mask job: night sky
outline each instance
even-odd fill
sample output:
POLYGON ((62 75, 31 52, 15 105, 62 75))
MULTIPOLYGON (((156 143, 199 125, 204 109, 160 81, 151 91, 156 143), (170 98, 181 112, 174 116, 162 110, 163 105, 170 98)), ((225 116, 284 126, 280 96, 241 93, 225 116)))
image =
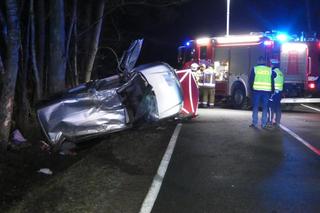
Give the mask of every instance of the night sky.
MULTIPOLYGON (((308 31, 307 4, 308 0, 231 0, 230 33, 243 33, 253 31, 263 31, 275 29, 293 32, 308 31)), ((193 0, 181 7, 181 18, 179 22, 181 26, 187 24, 183 21, 186 20, 190 27, 186 29, 185 33, 192 35, 200 34, 206 32, 210 29, 212 34, 217 35, 225 33, 226 14, 226 0, 203 0, 197 1, 193 0), (200 17, 191 18, 187 11, 197 11, 201 14, 200 17)), ((312 31, 319 30, 320 8, 320 1, 316 0, 309 0, 312 31)))
MULTIPOLYGON (((134 6, 126 8, 118 13, 118 22, 124 31, 123 33, 127 36, 128 40, 143 37, 145 41, 141 56, 140 63, 146 63, 156 61, 164 61, 174 66, 176 62, 177 47, 185 42, 186 40, 205 35, 214 36, 224 35, 226 31, 226 5, 227 0, 190 0, 182 5, 165 8, 134 6)), ((311 31, 316 32, 320 32, 320 0, 231 0, 230 17, 230 34, 234 34, 265 31, 270 30, 279 30, 294 33, 306 32, 311 31), (309 3, 309 11, 307 8, 309 3), (308 13, 310 18, 308 20, 308 13)))

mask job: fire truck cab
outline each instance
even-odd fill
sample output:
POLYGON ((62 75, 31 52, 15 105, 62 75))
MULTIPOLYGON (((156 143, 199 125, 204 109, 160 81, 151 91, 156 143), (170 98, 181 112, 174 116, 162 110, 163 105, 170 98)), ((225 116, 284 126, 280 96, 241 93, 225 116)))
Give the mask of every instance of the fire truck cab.
MULTIPOLYGON (((316 39, 293 39, 284 42, 280 39, 276 39, 274 34, 262 33, 252 33, 245 35, 234 35, 218 37, 209 37, 188 41, 184 46, 180 46, 178 50, 178 63, 182 69, 189 68, 192 63, 205 64, 214 68, 216 75, 216 96, 229 100, 234 108, 245 108, 250 97, 250 89, 248 84, 248 80, 251 70, 256 64, 259 57, 264 57, 269 66, 272 59, 280 61, 280 69, 283 71, 285 79, 284 92, 286 98, 303 98, 302 102, 313 102, 311 101, 306 101, 305 97, 314 97, 319 93, 320 85, 319 73, 320 71, 320 42, 316 39)), ((296 103, 297 100, 290 101, 286 103, 296 103)), ((315 102, 319 102, 318 98, 315 102)))

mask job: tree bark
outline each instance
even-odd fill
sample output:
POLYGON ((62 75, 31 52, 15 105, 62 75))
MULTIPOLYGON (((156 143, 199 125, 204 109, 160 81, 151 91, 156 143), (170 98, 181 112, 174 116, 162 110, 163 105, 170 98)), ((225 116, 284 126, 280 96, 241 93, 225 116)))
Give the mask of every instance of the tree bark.
POLYGON ((6 45, 7 45, 8 41, 8 32, 7 25, 5 19, 5 18, 2 12, 0 10, 0 22, 2 35, 6 45))
POLYGON ((2 85, 3 75, 5 74, 4 67, 1 55, 0 56, 0 95, 2 90, 2 85))
POLYGON ((31 42, 30 40, 31 48, 31 52, 32 68, 34 75, 36 87, 36 100, 40 100, 42 96, 42 83, 39 76, 39 72, 36 55, 35 38, 35 30, 34 11, 34 1, 32 0, 30 0, 30 11, 29 9, 30 17, 30 32, 31 38, 30 36, 31 42))
POLYGON ((85 82, 85 71, 88 61, 88 52, 92 38, 92 33, 90 30, 86 30, 92 25, 92 18, 94 10, 93 6, 93 2, 91 2, 83 8, 81 8, 85 11, 80 11, 79 16, 80 17, 82 21, 83 20, 81 24, 79 18, 79 26, 78 24, 81 33, 77 34, 78 50, 78 56, 79 62, 78 66, 79 74, 79 79, 81 83, 85 82))
POLYGON ((45 91, 47 79, 47 75, 45 71, 45 50, 46 44, 45 46, 46 38, 46 29, 45 31, 46 23, 46 18, 44 0, 38 0, 37 3, 37 9, 36 13, 39 18, 35 19, 37 20, 37 42, 38 40, 37 47, 37 59, 39 72, 39 76, 42 88, 41 87, 42 93, 42 95, 46 94, 45 91))
POLYGON ((20 59, 21 67, 19 74, 18 72, 17 87, 16 92, 19 93, 15 96, 17 99, 16 103, 20 106, 15 109, 15 113, 17 113, 15 117, 19 128, 23 133, 27 133, 29 129, 29 115, 31 110, 30 107, 30 102, 28 98, 28 90, 27 86, 28 82, 28 75, 30 55, 30 27, 31 21, 29 16, 26 26, 25 30, 21 29, 22 36, 21 40, 25 40, 22 43, 20 47, 20 51, 21 55, 20 54, 21 61, 20 59), (25 31, 24 35, 23 31, 25 31))
POLYGON ((16 0, 6 0, 7 19, 8 27, 8 45, 6 54, 7 54, 5 66, 5 72, 3 82, 3 87, 1 92, 0 105, 0 141, 2 150, 7 150, 8 140, 9 142, 10 129, 12 121, 13 108, 14 102, 15 88, 18 70, 19 55, 20 39, 20 30, 18 16, 18 8, 16 0))
MULTIPOLYGON (((3 61, 1 55, 0 56, 0 75, 4 74, 5 72, 4 73, 4 68, 3 61)), ((0 78, 1 78, 1 77, 0 76, 0 78)), ((0 85, 1 85, 1 84, 0 83, 0 85)))
POLYGON ((51 11, 50 20, 50 48, 49 71, 49 94, 53 94, 58 93, 64 90, 65 88, 66 59, 65 50, 65 31, 64 8, 64 0, 50 0, 50 7, 51 11))
POLYGON ((78 65, 78 17, 77 4, 77 0, 74 0, 75 8, 75 21, 73 31, 74 42, 73 63, 73 69, 74 73, 75 83, 77 86, 79 83, 78 65))
POLYGON ((99 0, 97 7, 98 5, 97 17, 98 21, 94 29, 92 42, 90 46, 87 65, 85 69, 85 80, 86 82, 90 81, 93 67, 97 51, 98 51, 98 47, 100 38, 102 24, 103 20, 104 10, 105 3, 104 0, 99 0))
MULTIPOLYGON (((70 76, 70 80, 71 86, 75 86, 76 83, 74 82, 76 81, 75 76, 75 72, 73 72, 73 69, 71 61, 71 54, 70 49, 72 36, 74 35, 74 30, 76 22, 77 10, 77 0, 73 0, 72 9, 72 18, 71 18, 69 30, 67 39, 66 50, 66 61, 69 69, 68 70, 68 76, 70 76)), ((74 45, 76 46, 76 41, 74 41, 74 45)))

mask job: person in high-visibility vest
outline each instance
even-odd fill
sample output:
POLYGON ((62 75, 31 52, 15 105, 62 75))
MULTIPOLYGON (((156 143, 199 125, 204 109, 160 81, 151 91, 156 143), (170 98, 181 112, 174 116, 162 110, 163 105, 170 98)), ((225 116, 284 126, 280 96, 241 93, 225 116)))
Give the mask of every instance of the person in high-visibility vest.
POLYGON ((258 127, 258 114, 260 103, 262 103, 262 107, 261 128, 267 128, 268 118, 268 101, 271 95, 274 91, 274 79, 272 76, 272 71, 271 67, 267 66, 265 63, 265 58, 259 56, 258 63, 251 71, 249 78, 249 83, 252 93, 252 108, 253 106, 252 113, 252 123, 249 127, 258 127))
POLYGON ((280 124, 281 116, 281 100, 283 95, 282 93, 284 86, 284 77, 282 72, 279 68, 279 61, 277 60, 271 60, 272 66, 272 75, 274 79, 274 92, 271 96, 270 107, 269 119, 270 125, 274 126, 278 126, 280 124))

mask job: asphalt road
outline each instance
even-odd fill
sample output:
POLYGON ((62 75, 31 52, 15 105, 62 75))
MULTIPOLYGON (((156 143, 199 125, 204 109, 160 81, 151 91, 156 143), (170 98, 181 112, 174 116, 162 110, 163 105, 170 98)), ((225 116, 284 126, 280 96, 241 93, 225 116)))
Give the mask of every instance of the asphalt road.
POLYGON ((282 126, 301 139, 300 141, 282 129, 263 130, 250 128, 251 118, 251 111, 247 111, 224 109, 201 109, 197 118, 188 122, 183 123, 179 137, 160 191, 152 211, 153 213, 188 212, 202 213, 211 212, 320 212, 320 156, 314 152, 320 149, 320 113, 300 106, 283 113, 282 126), (309 144, 309 149, 301 140, 309 144), (310 147, 314 148, 313 152, 310 147))

